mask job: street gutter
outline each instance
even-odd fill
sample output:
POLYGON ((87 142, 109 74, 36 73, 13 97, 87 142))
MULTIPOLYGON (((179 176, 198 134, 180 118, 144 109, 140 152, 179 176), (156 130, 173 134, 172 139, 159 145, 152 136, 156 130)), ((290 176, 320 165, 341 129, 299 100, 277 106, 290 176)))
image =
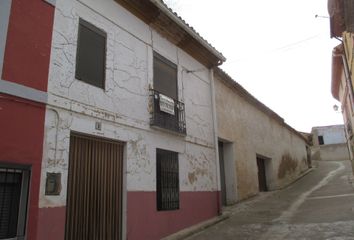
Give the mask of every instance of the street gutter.
MULTIPOLYGON (((261 195, 256 195, 248 199, 244 199, 244 200, 232 206, 228 207, 230 209, 223 211, 222 215, 215 217, 211 219, 192 226, 188 228, 182 230, 166 237, 161 239, 162 240, 180 240, 184 239, 204 230, 221 222, 229 218, 230 218, 230 216, 235 214, 233 210, 233 209, 237 209, 240 204, 249 202, 250 201, 256 201, 260 196, 261 195)), ((308 169, 299 175, 300 176, 290 183, 279 189, 269 192, 267 193, 275 193, 281 189, 287 188, 288 187, 296 182, 314 170, 317 167, 313 167, 308 169)))
POLYGON ((168 236, 164 238, 161 239, 163 240, 181 240, 193 235, 206 229, 217 224, 218 223, 223 221, 229 218, 231 214, 229 213, 224 213, 221 215, 208 220, 192 226, 192 227, 187 228, 182 230, 178 232, 168 236))

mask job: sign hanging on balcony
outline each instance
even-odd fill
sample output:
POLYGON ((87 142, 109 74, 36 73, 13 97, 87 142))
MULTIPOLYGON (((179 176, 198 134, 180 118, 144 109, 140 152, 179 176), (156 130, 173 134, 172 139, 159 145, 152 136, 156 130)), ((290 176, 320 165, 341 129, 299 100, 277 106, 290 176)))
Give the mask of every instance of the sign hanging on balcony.
POLYGON ((159 94, 159 103, 160 111, 162 111, 169 114, 174 115, 175 115, 174 106, 174 101, 173 99, 161 94, 159 94))

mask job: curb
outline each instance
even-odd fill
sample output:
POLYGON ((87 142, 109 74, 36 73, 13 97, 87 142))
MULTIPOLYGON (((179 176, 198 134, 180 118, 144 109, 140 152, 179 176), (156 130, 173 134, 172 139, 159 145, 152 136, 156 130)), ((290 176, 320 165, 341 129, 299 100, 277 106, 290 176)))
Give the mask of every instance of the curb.
POLYGON ((283 186, 277 189, 271 191, 275 191, 285 189, 289 187, 295 183, 300 180, 307 175, 313 171, 318 167, 316 166, 312 166, 312 167, 307 169, 307 170, 303 172, 295 179, 287 184, 286 184, 283 186))
POLYGON ((292 184, 301 179, 305 176, 311 172, 315 170, 315 168, 318 168, 313 166, 310 168, 309 168, 305 171, 300 174, 298 178, 291 183, 289 184, 292 184))
POLYGON ((188 228, 182 230, 178 232, 161 239, 162 240, 181 240, 193 235, 206 229, 212 226, 229 218, 231 214, 229 213, 223 213, 222 215, 218 216, 200 223, 192 226, 188 228))

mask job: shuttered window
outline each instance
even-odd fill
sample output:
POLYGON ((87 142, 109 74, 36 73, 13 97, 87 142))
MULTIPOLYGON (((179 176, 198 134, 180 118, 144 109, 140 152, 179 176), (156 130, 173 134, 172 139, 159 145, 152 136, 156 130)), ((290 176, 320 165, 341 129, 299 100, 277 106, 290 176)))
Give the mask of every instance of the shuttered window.
POLYGON ((154 70, 154 89, 163 94, 167 96, 176 100, 178 100, 177 91, 177 66, 173 63, 168 60, 155 52, 154 55, 154 64, 153 62, 154 67, 153 72, 154 70))
POLYGON ((160 149, 156 149, 157 174, 157 210, 174 210, 179 209, 179 172, 178 157, 178 153, 160 149))
POLYGON ((105 78, 106 47, 106 33, 89 23, 81 19, 79 20, 78 39, 77 47, 76 66, 76 72, 75 77, 79 80, 83 81, 89 84, 102 88, 104 88, 105 78))
POLYGON ((5 168, 0 166, 0 239, 5 239, 21 237, 25 237, 25 229, 27 206, 28 193, 29 181, 29 170, 25 169, 17 168, 5 168))

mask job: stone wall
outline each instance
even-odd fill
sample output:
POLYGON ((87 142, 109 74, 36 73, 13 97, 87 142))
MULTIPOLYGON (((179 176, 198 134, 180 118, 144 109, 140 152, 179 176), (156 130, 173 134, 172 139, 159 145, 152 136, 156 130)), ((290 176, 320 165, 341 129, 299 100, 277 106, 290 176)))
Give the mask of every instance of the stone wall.
POLYGON ((295 180, 303 172, 308 168, 307 163, 306 141, 302 136, 293 129, 284 123, 281 118, 253 97, 244 89, 225 74, 220 71, 215 76, 215 83, 218 132, 219 140, 233 146, 233 156, 230 161, 234 161, 234 182, 227 183, 227 185, 234 185, 233 193, 229 191, 228 195, 236 195, 234 201, 239 201, 259 193, 257 157, 265 159, 266 178, 268 189, 273 190, 283 187, 295 180))

